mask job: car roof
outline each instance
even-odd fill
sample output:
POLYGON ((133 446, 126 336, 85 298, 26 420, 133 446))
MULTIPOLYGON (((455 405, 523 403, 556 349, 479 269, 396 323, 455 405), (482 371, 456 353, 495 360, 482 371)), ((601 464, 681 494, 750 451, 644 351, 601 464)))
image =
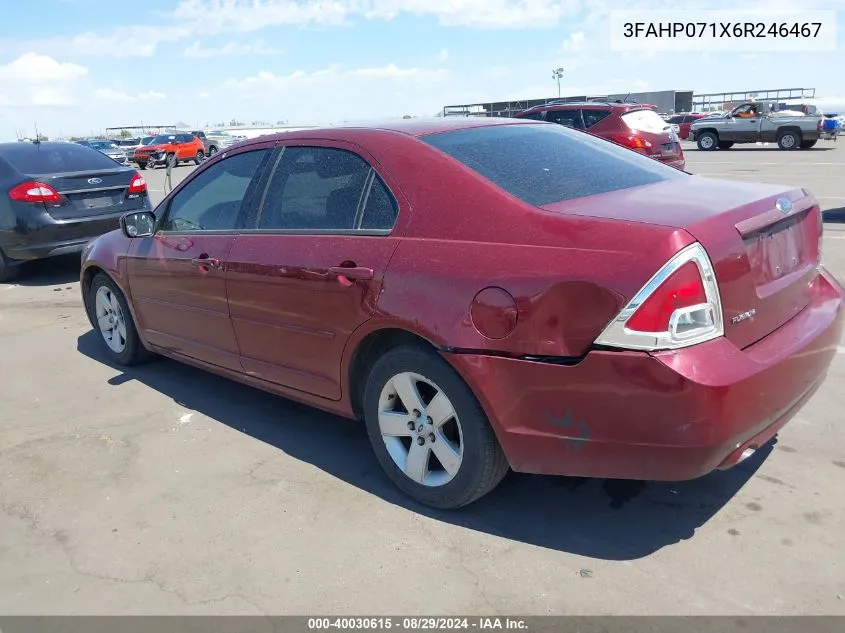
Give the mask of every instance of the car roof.
POLYGON ((418 138, 430 134, 459 130, 504 125, 537 125, 538 121, 501 117, 433 117, 405 120, 368 121, 358 124, 352 123, 287 131, 269 134, 249 139, 249 143, 299 138, 308 139, 316 138, 341 140, 352 137, 360 138, 362 132, 387 133, 396 133, 418 138))

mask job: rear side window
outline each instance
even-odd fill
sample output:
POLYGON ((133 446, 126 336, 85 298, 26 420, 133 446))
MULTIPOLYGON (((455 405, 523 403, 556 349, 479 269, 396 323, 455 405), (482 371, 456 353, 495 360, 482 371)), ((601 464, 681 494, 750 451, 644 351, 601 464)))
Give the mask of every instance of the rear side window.
POLYGON ((561 126, 513 124, 481 127, 431 134, 420 139, 451 156, 513 195, 530 204, 537 206, 651 184, 674 178, 688 177, 684 173, 650 158, 593 136, 568 130, 561 126))
POLYGON ((665 131, 670 125, 665 121, 655 112, 649 109, 637 110, 623 114, 621 118, 631 130, 649 133, 659 134, 665 131))
POLYGON ((398 204, 380 177, 375 176, 367 196, 360 226, 362 230, 388 230, 393 228, 398 214, 398 204))
POLYGON ((582 110, 582 114, 585 126, 588 129, 595 125, 610 114, 610 110, 582 110))
POLYGON ((581 117, 581 113, 580 110, 560 110, 556 111, 548 111, 546 114, 546 121, 556 123, 568 127, 576 129, 583 129, 584 127, 581 117))
POLYGON ((268 188, 257 228, 263 230, 354 230, 365 186, 370 176, 370 165, 359 156, 349 151, 335 148, 298 146, 285 148, 268 188))
POLYGON ((8 145, 0 149, 0 155, 4 158, 16 169, 23 174, 34 175, 92 170, 103 170, 119 168, 118 164, 112 159, 95 149, 74 143, 58 143, 42 144, 20 143, 13 145, 8 145))

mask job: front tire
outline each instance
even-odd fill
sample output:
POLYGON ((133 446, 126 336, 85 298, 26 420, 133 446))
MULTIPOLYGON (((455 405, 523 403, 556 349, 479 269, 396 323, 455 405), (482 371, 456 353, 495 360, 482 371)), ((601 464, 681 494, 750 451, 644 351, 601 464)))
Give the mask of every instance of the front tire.
POLYGON ((101 347, 109 359, 116 364, 123 366, 132 366, 148 360, 152 355, 141 343, 125 297, 115 282, 107 274, 99 273, 94 278, 88 293, 87 308, 93 324, 99 336, 101 347))
POLYGON ((167 155, 167 160, 169 164, 170 164, 172 168, 178 167, 179 161, 175 153, 167 155))
POLYGON ((801 144, 801 136, 796 132, 789 130, 779 134, 777 141, 778 147, 783 150, 794 150, 799 148, 801 144))
POLYGON ((696 141, 698 149, 702 151, 712 151, 718 149, 719 140, 717 135, 712 132, 703 132, 698 137, 696 141))
POLYGON ((399 489, 418 502, 436 509, 455 509, 470 504, 493 490, 507 473, 509 466, 485 414, 472 392, 453 368, 435 353, 417 345, 405 345, 389 351, 374 364, 367 379, 364 396, 364 416, 369 438, 377 459, 387 475, 399 489))
POLYGON ((137 164, 140 170, 145 170, 147 167, 147 162, 139 162, 137 164))

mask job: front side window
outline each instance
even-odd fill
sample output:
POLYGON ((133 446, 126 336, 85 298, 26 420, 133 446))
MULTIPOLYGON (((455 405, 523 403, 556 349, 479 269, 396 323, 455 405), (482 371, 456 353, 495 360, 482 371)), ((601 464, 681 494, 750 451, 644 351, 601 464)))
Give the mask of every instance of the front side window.
POLYGON ((226 158, 204 170, 189 182, 172 198, 162 229, 166 231, 220 231, 239 229, 242 223, 243 202, 251 182, 256 176, 264 158, 269 150, 262 149, 237 154, 226 158))
POLYGON ((650 158, 591 135, 572 131, 560 126, 521 124, 489 126, 435 133, 424 136, 420 139, 461 162, 504 190, 530 204, 538 206, 646 185, 671 179, 690 177, 684 173, 650 158))
POLYGON ((370 165, 355 153, 337 148, 296 146, 285 148, 268 188, 257 226, 258 230, 288 230, 345 231, 355 229, 371 170, 370 165))

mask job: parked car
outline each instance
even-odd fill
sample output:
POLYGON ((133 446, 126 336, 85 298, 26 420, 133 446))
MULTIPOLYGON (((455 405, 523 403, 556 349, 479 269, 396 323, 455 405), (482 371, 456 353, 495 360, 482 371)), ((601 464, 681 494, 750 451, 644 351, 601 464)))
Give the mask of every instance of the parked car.
POLYGON ((242 142, 248 138, 242 135, 236 135, 224 130, 213 130, 208 133, 208 138, 217 142, 220 149, 224 149, 236 143, 242 142))
POLYGON ((121 149, 114 141, 106 139, 86 139, 77 141, 76 143, 99 151, 121 165, 128 165, 129 163, 125 154, 121 149))
POLYGON ((289 132, 252 139, 207 161, 184 179, 154 210, 124 215, 122 228, 98 239, 82 254, 81 289, 87 313, 109 363, 133 365, 156 353, 363 422, 378 460, 392 482, 416 500, 437 508, 459 508, 491 491, 508 471, 591 477, 679 481, 734 466, 765 445, 814 393, 825 377, 843 331, 844 289, 820 263, 822 217, 818 202, 801 188, 696 177, 565 126, 515 119, 445 118, 289 132))
POLYGON ((516 118, 531 119, 555 123, 591 134, 615 143, 681 170, 685 169, 685 157, 678 137, 669 124, 660 117, 651 105, 621 102, 617 103, 590 102, 577 103, 556 103, 537 106, 516 114, 516 118))
POLYGON ((210 157, 219 151, 220 145, 218 140, 207 137, 203 131, 198 130, 190 132, 202 142, 204 148, 204 152, 205 156, 210 157))
POLYGON ((16 276, 21 262, 80 251, 89 240, 118 227, 118 219, 125 211, 152 209, 144 179, 132 168, 119 165, 99 151, 76 143, 55 142, 0 144, 0 282, 16 276))
POLYGON ((680 139, 684 140, 688 139, 690 130, 692 123, 705 117, 706 115, 699 113, 688 113, 673 116, 668 121, 669 124, 677 127, 676 131, 680 139))
POLYGON ((205 158, 205 148, 202 142, 193 134, 183 133, 174 133, 156 136, 147 144, 136 149, 134 154, 133 159, 140 169, 153 168, 159 165, 164 165, 169 161, 176 167, 180 161, 194 161, 198 166, 205 158))
POLYGON ((737 143, 776 142, 779 148, 784 150, 807 149, 813 148, 822 135, 823 117, 821 113, 807 115, 800 113, 794 116, 780 112, 771 112, 765 102, 750 102, 740 105, 722 117, 702 119, 693 123, 690 128, 690 140, 696 141, 699 149, 703 151, 727 150, 737 143))

